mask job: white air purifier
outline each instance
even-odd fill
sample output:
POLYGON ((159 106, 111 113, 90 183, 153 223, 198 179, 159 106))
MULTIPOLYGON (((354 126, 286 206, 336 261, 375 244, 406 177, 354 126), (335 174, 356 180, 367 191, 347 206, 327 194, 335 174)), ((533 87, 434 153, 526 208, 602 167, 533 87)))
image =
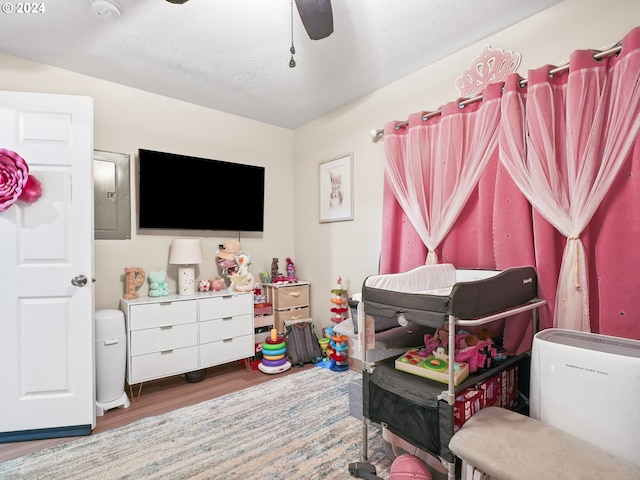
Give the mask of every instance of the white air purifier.
POLYGON ((557 329, 547 329, 536 334, 533 341, 531 362, 530 417, 565 431, 628 460, 640 467, 640 341, 588 333, 557 329))

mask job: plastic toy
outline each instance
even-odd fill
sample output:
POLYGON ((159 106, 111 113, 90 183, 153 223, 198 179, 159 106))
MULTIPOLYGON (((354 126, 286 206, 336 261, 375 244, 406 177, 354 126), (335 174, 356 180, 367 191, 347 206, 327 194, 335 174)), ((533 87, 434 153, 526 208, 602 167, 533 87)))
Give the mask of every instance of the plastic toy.
POLYGON ((333 304, 333 307, 331 309, 332 314, 331 320, 335 323, 339 323, 345 320, 348 310, 348 306, 347 308, 348 301, 346 297, 347 290, 342 288, 342 280, 340 276, 337 276, 336 288, 331 290, 331 292, 333 295, 330 300, 333 304))
POLYGON ((432 475, 428 465, 417 456, 409 454, 400 454, 393 462, 390 471, 390 480, 402 480, 406 479, 423 480, 432 480, 432 475))
POLYGON ((277 335, 277 329, 273 328, 270 332, 270 336, 262 344, 262 359, 257 368, 264 373, 271 374, 281 373, 291 368, 291 364, 286 357, 286 343, 283 337, 277 335))
POLYGON ((296 283, 298 280, 296 276, 295 275, 295 267, 293 262, 290 258, 286 258, 286 259, 287 281, 291 283, 296 283))
POLYGON ((330 357, 333 363, 330 367, 331 370, 341 372, 348 370, 348 337, 343 335, 338 335, 334 334, 331 338, 330 346, 331 350, 330 357))

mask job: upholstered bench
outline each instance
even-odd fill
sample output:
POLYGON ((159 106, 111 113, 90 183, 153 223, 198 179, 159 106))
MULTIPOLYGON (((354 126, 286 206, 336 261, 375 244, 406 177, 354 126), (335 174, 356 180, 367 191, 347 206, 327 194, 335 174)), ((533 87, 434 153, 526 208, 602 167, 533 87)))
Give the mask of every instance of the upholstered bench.
POLYGON ((629 461, 556 428, 549 426, 529 417, 499 407, 488 407, 474 414, 453 437, 449 444, 450 450, 463 461, 463 480, 465 476, 465 470, 477 469, 494 479, 507 480, 541 480, 545 479, 580 480, 624 479, 635 480, 640 479, 640 468, 629 461))

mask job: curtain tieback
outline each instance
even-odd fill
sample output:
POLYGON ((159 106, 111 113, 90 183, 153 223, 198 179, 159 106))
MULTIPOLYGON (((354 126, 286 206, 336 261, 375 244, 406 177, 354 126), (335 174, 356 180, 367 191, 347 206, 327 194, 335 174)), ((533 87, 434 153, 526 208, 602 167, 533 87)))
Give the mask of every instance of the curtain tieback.
POLYGON ((567 237, 567 242, 574 241, 575 248, 576 266, 575 270, 574 287, 577 291, 581 290, 581 287, 579 279, 579 246, 578 241, 580 241, 580 235, 577 236, 567 237))

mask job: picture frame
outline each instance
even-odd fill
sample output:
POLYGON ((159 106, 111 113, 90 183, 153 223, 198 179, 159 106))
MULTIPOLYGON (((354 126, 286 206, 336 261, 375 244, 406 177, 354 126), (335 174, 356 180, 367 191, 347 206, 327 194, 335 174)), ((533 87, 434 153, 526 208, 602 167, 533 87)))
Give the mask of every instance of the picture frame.
POLYGON ((348 153, 319 163, 319 222, 323 223, 354 220, 353 174, 353 153, 348 153))

